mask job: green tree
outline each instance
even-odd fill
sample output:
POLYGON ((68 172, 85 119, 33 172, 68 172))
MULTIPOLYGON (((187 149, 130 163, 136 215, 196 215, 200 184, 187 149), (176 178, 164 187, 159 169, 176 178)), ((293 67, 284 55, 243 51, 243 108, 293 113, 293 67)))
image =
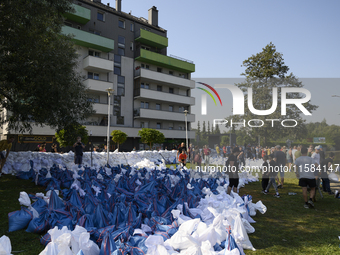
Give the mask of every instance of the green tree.
POLYGON ((125 142, 127 138, 128 137, 126 133, 125 133, 120 130, 114 130, 111 132, 112 140, 115 144, 116 142, 118 146, 118 152, 119 150, 119 145, 125 142))
POLYGON ((203 122, 202 133, 202 137, 204 140, 207 136, 206 129, 206 124, 204 120, 203 122))
POLYGON ((221 145, 221 147, 229 145, 230 142, 228 141, 230 140, 229 135, 223 135, 221 139, 220 147, 221 145))
MULTIPOLYGON (((280 88, 287 87, 302 88, 303 84, 291 73, 287 74, 289 69, 284 62, 283 55, 277 51, 274 45, 270 43, 259 53, 252 56, 243 62, 243 66, 247 68, 243 74, 246 78, 245 82, 236 85, 245 92, 248 92, 248 88, 252 88, 253 96, 253 107, 258 110, 267 110, 271 108, 273 95, 273 88, 280 88)), ((301 111, 295 105, 289 104, 286 106, 287 111, 285 116, 281 116, 281 90, 278 90, 278 106, 275 112, 269 115, 256 115, 247 110, 243 116, 231 116, 227 119, 239 122, 245 120, 247 124, 249 120, 254 119, 260 120, 250 124, 255 125, 261 125, 261 120, 265 124, 259 128, 251 128, 247 125, 241 129, 246 130, 248 135, 252 137, 256 137, 260 136, 263 140, 265 145, 271 139, 286 135, 292 135, 296 137, 303 135, 305 133, 304 120, 301 116, 301 111), (265 121, 268 119, 292 119, 296 120, 298 124, 295 128, 284 128, 280 123, 276 122, 272 128, 272 122, 265 121)), ((303 104, 306 109, 311 112, 318 107, 308 102, 303 104)), ((288 93, 287 98, 292 99, 305 97, 299 93, 288 93)), ((292 125, 296 123, 286 121, 286 125, 292 125)), ((248 93, 245 96, 245 102, 248 102, 248 93)))
POLYGON ((215 134, 215 132, 213 124, 211 126, 211 134, 215 134))
POLYGON ((42 1, 20 0, 3 0, 0 4, 0 32, 1 36, 0 45, 0 109, 5 109, 10 112, 9 118, 0 116, 0 126, 7 123, 9 128, 20 132, 31 131, 33 125, 48 125, 59 130, 63 129, 71 123, 78 122, 85 119, 93 113, 92 104, 88 99, 86 87, 82 84, 80 75, 76 71, 78 56, 75 51, 74 44, 69 36, 62 35, 61 30, 64 19, 62 15, 66 12, 72 12, 72 0, 48 0, 42 1))
POLYGON ((141 140, 142 142, 148 144, 150 147, 150 151, 151 149, 153 144, 156 143, 163 143, 165 138, 163 133, 157 130, 149 128, 142 128, 138 133, 141 138, 141 140))
POLYGON ((198 137, 198 140, 201 140, 201 132, 200 125, 200 121, 198 121, 197 126, 196 137, 198 137))
POLYGON ((215 128, 215 134, 221 134, 219 127, 219 125, 216 125, 215 128))
POLYGON ((67 126, 63 129, 56 132, 55 136, 57 141, 60 145, 61 147, 72 146, 75 142, 76 141, 78 136, 82 137, 82 142, 85 144, 89 143, 88 142, 88 132, 85 127, 76 123, 75 124, 71 124, 67 126))
POLYGON ((207 128, 207 134, 210 135, 211 134, 210 127, 210 121, 208 121, 207 128))

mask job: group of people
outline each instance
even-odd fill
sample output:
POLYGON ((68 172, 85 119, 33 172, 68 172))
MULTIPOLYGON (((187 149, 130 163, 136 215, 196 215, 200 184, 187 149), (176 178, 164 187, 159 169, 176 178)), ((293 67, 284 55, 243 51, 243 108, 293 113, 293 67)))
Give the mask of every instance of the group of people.
MULTIPOLYGON (((327 174, 331 171, 334 158, 334 153, 330 152, 326 159, 322 146, 316 146, 310 145, 308 148, 301 145, 287 148, 288 147, 278 145, 274 147, 244 146, 225 146, 221 148, 216 144, 216 155, 227 158, 226 165, 228 170, 229 180, 228 194, 232 191, 237 192, 238 182, 238 174, 240 165, 245 166, 245 159, 263 159, 262 172, 262 193, 267 194, 272 185, 275 191, 274 197, 280 198, 279 188, 284 188, 285 172, 290 172, 293 170, 299 180, 299 184, 302 188, 303 196, 305 202, 304 207, 307 208, 314 207, 315 195, 315 191, 316 187, 320 186, 320 178, 322 181, 322 189, 330 195, 334 194, 330 187, 330 181, 327 174), (307 188, 311 189, 308 197, 307 188)), ((192 163, 201 166, 203 159, 208 166, 212 151, 207 144, 200 150, 197 145, 194 147, 190 144, 187 149, 183 142, 178 149, 176 157, 181 165, 185 167, 188 157, 192 163)), ((337 196, 340 195, 337 191, 337 196)))
POLYGON ((263 158, 264 161, 262 167, 262 185, 263 193, 268 194, 269 187, 273 186, 275 190, 275 197, 280 197, 278 190, 279 187, 283 188, 285 171, 289 169, 289 171, 293 170, 299 180, 299 186, 301 186, 305 204, 304 205, 305 208, 314 208, 315 196, 315 189, 320 186, 320 177, 322 180, 322 187, 324 192, 327 192, 331 195, 335 194, 331 191, 329 178, 327 174, 333 170, 332 166, 335 154, 330 151, 328 158, 326 158, 321 146, 316 146, 314 149, 312 145, 308 147, 300 146, 289 148, 285 153, 278 144, 273 153, 268 156, 266 154, 263 158), (281 182, 278 177, 278 172, 280 174, 281 182), (308 188, 310 189, 309 198, 308 197, 308 188), (276 179, 278 182, 278 186, 276 184, 276 179))

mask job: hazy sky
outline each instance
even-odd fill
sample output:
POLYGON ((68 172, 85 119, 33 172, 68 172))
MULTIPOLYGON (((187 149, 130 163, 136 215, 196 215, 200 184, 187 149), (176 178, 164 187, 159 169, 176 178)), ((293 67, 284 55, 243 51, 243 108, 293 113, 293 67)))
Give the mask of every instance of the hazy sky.
MULTIPOLYGON (((250 56, 259 52, 270 42, 274 44, 278 52, 282 53, 286 64, 297 78, 340 78, 340 14, 340 1, 336 0, 323 1, 315 0, 287 0, 283 1, 263 0, 252 1, 248 0, 239 1, 219 0, 208 1, 198 0, 174 0, 170 1, 150 0, 122 0, 122 11, 127 12, 131 11, 134 16, 148 18, 148 9, 155 5, 159 11, 159 26, 167 30, 169 40, 168 55, 172 54, 195 62, 196 71, 191 77, 197 81, 210 81, 214 86, 214 80, 205 78, 239 78, 244 69, 242 62, 250 56)), ((340 95, 340 85, 339 80, 324 80, 320 82, 314 79, 304 81, 305 87, 312 93, 312 103, 320 106, 307 121, 320 121, 325 117, 329 124, 340 124, 340 98, 332 98, 331 95, 336 94, 340 95)), ((196 106, 192 108, 197 120, 205 119, 200 113, 200 98, 203 91, 194 89, 192 94, 196 97, 196 106)), ((115 0, 107 1, 103 0, 104 5, 109 2, 111 6, 115 6, 115 0)), ((218 114, 227 116, 228 110, 227 106, 220 111, 227 114, 218 114)), ((208 114, 210 108, 209 103, 213 104, 212 99, 208 99, 208 114)), ((230 94, 226 93, 226 101, 230 94)), ((214 117, 210 115, 211 121, 214 117)))

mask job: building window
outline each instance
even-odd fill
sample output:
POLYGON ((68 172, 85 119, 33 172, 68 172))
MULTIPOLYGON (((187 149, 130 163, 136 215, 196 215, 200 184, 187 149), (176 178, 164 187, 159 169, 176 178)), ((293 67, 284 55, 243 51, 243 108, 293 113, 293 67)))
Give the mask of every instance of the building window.
POLYGON ((174 93, 174 89, 173 88, 169 88, 169 93, 173 93, 172 94, 174 93))
POLYGON ((140 125, 141 128, 144 128, 145 126, 144 122, 141 122, 140 125))
POLYGON ((114 57, 114 62, 117 63, 121 63, 121 55, 119 55, 115 54, 114 57))
POLYGON ((142 49, 150 51, 150 48, 145 46, 141 46, 141 50, 142 49))
POLYGON ((93 50, 89 50, 89 55, 97 57, 100 57, 100 52, 95 51, 93 50))
POLYGON ((157 123, 157 127, 155 128, 160 129, 161 129, 161 123, 157 123))
POLYGON ((117 116, 117 124, 120 125, 124 125, 124 116, 117 116))
POLYGON ((149 109, 149 102, 145 102, 144 107, 145 109, 149 109))
POLYGON ((143 64, 142 62, 141 67, 148 70, 149 70, 149 65, 143 64))
POLYGON ((162 72, 162 68, 158 67, 157 68, 157 72, 162 72))
POLYGON ((172 75, 173 75, 173 71, 169 71, 169 74, 172 75))
POLYGON ((114 105, 113 110, 114 112, 112 113, 116 116, 121 116, 121 96, 115 95, 114 96, 114 103, 113 101, 114 105))
POLYGON ((186 78, 185 75, 186 74, 180 74, 178 75, 182 78, 186 78))
POLYGON ((118 46, 124 48, 125 48, 125 37, 122 36, 118 36, 118 46))
POLYGON ((114 66, 114 74, 121 75, 121 67, 114 66))
POLYGON ((132 31, 133 33, 134 29, 134 24, 132 22, 130 25, 130 31, 132 31))
POLYGON ((97 30, 95 30, 89 29, 89 32, 97 35, 101 35, 101 32, 97 30))
POLYGON ((89 97, 88 100, 89 101, 95 103, 99 103, 100 101, 100 96, 98 95, 91 95, 90 99, 89 97))
POLYGON ((144 108, 144 101, 141 101, 141 108, 144 108))
POLYGON ((184 107, 179 107, 179 112, 184 112, 184 107))
POLYGON ((133 51, 134 49, 134 43, 132 41, 130 44, 130 50, 133 51))
POLYGON ((189 88, 186 92, 186 96, 188 96, 189 98, 190 94, 190 90, 189 88))
POLYGON ((141 83, 141 88, 149 89, 149 84, 145 83, 141 83))
POLYGON ((169 130, 173 130, 173 123, 169 123, 169 130))
POLYGON ((181 126, 180 125, 178 129, 180 130, 183 130, 183 127, 181 126))
POLYGON ((88 72, 88 78, 91 79, 99 80, 99 74, 91 72, 88 72))
POLYGON ((125 96, 125 85, 123 84, 117 84, 117 95, 120 96, 125 96))
POLYGON ((124 28, 125 30, 125 21, 124 20, 120 20, 118 21, 118 25, 120 28, 124 28))
POLYGON ((101 21, 105 21, 105 14, 102 12, 97 12, 97 19, 101 21))
POLYGON ((123 48, 118 48, 118 54, 122 56, 125 56, 125 49, 123 48))
POLYGON ((156 110, 161 110, 161 105, 160 104, 156 104, 156 110))
POLYGON ((162 86, 161 85, 157 85, 157 91, 162 91, 162 86))
POLYGON ((125 96, 125 77, 123 76, 118 76, 117 92, 117 95, 124 96, 125 96))
POLYGON ((169 105, 169 111, 172 112, 173 112, 173 106, 171 105, 169 105))

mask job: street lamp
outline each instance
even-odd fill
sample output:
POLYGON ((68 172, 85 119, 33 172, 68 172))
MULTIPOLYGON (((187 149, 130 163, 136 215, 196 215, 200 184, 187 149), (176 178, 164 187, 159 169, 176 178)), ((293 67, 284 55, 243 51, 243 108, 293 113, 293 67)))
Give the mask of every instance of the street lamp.
POLYGON ((107 135, 107 166, 109 166, 109 148, 110 140, 109 142, 110 134, 110 118, 111 112, 110 108, 111 104, 111 96, 114 91, 112 88, 110 88, 106 89, 106 90, 108 94, 108 118, 107 135))
POLYGON ((92 130, 90 130, 90 136, 91 150, 91 167, 93 167, 93 156, 92 158, 93 151, 93 147, 92 134, 92 130))
POLYGON ((185 117, 185 121, 186 135, 186 149, 188 153, 188 140, 187 125, 187 117, 188 111, 186 110, 184 111, 185 117))

